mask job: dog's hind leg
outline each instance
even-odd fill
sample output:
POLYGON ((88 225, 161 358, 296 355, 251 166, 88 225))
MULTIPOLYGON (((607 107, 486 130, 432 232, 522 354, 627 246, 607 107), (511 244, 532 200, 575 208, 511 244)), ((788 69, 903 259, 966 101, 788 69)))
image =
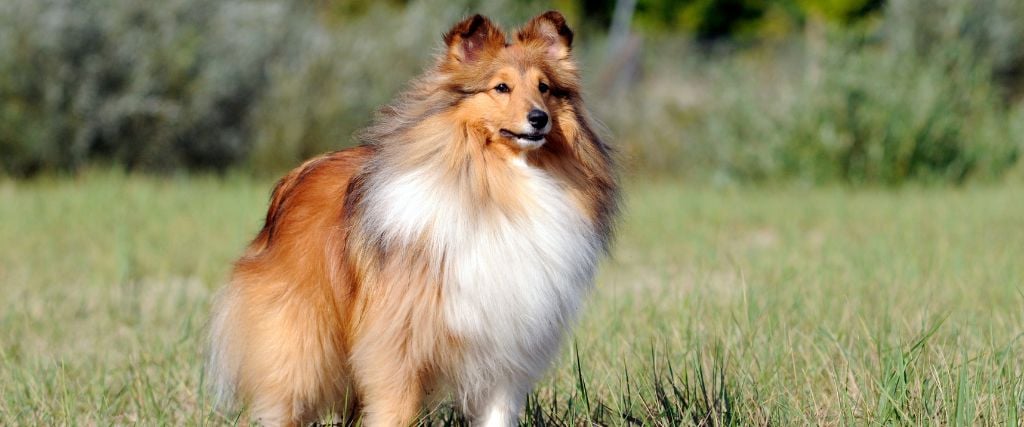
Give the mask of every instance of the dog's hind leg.
POLYGON ((237 287, 228 292, 219 303, 218 310, 226 310, 222 324, 214 331, 215 346, 220 345, 221 360, 219 369, 227 373, 226 377, 234 386, 242 403, 246 404, 253 419, 264 426, 285 426, 305 424, 316 420, 319 415, 341 401, 347 388, 344 363, 345 357, 340 355, 333 310, 288 286, 263 283, 236 283, 237 287))

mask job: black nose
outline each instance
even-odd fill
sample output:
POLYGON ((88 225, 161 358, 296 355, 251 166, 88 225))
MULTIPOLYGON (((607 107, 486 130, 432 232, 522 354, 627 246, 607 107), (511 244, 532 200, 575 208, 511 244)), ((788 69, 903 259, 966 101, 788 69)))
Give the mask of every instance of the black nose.
POLYGON ((528 113, 527 118, 529 122, 535 129, 539 129, 544 128, 548 121, 548 116, 545 112, 538 109, 533 109, 528 113))

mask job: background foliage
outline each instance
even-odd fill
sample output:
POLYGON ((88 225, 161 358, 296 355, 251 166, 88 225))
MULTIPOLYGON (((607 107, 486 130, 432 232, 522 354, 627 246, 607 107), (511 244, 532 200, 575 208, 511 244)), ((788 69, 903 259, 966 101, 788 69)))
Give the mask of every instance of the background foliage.
POLYGON ((563 9, 578 28, 577 51, 585 66, 590 104, 605 123, 631 170, 721 183, 794 180, 810 182, 899 183, 909 180, 948 182, 1000 178, 1017 166, 1024 140, 1021 99, 1024 64, 1024 3, 1013 0, 769 0, 636 0, 628 35, 610 34, 616 1, 497 2, 416 0, 399 2, 306 2, 290 0, 226 1, 175 0, 146 4, 124 0, 10 0, 0 8, 0 170, 13 177, 79 170, 91 164, 117 165, 129 170, 162 171, 241 168, 276 175, 315 153, 353 145, 352 134, 429 62, 440 44, 438 35, 465 13, 479 10, 511 26, 548 7, 563 9))
MULTIPOLYGON (((1024 2, 1015 0, 561 0, 528 2, 463 0, 309 1, 302 0, 1 0, 0 10, 0 257, 0 425, 238 425, 237 415, 213 409, 202 372, 203 342, 211 302, 246 243, 261 226, 272 178, 309 155, 354 144, 351 135, 432 59, 443 30, 469 12, 486 13, 509 27, 551 7, 565 11, 577 32, 576 53, 583 64, 588 104, 603 121, 628 170, 616 242, 602 266, 577 328, 558 361, 528 398, 522 425, 1020 425, 1024 414, 1024 186, 1024 2)), ((444 406, 433 411, 423 425, 460 425, 457 413, 444 406)))

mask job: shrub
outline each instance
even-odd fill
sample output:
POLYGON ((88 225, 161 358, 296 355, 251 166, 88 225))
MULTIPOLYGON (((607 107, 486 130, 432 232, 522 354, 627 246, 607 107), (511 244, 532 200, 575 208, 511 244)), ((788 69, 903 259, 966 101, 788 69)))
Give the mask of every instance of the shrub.
POLYGON ((186 166, 221 169, 244 159, 248 153, 246 130, 252 108, 266 81, 264 67, 284 39, 288 10, 279 4, 262 2, 173 0, 153 3, 142 3, 126 0, 53 1, 11 0, 0 5, 0 48, 5 53, 0 59, 0 147, 3 169, 20 176, 43 170, 73 170, 90 161, 117 162, 129 169, 143 168, 163 170, 186 166))
POLYGON ((726 127, 745 139, 743 145, 753 150, 768 149, 764 155, 736 155, 718 160, 735 176, 762 177, 793 177, 815 182, 837 179, 855 183, 871 182, 892 184, 910 180, 934 180, 959 183, 972 176, 998 176, 1016 161, 1018 147, 1009 131, 1009 119, 982 67, 966 61, 896 55, 891 51, 856 48, 851 52, 833 48, 823 60, 820 80, 808 79, 796 87, 796 94, 789 104, 772 112, 771 103, 762 103, 765 109, 754 114, 764 114, 771 122, 762 125, 750 117, 751 110, 733 104, 727 108, 748 113, 734 119, 725 114, 726 127), (756 123, 746 130, 747 123, 756 123))
MULTIPOLYGON (((1024 143, 1014 111, 997 77, 1011 63, 1010 54, 997 55, 995 46, 1011 46, 1016 36, 998 36, 982 27, 998 19, 992 15, 1010 10, 1011 0, 985 0, 990 15, 983 19, 969 13, 961 2, 946 0, 935 3, 912 0, 890 2, 881 26, 868 32, 834 31, 821 37, 811 33, 799 49, 769 48, 729 55, 723 60, 697 59, 705 64, 688 67, 689 77, 659 73, 626 98, 623 109, 637 112, 611 122, 638 163, 671 173, 727 182, 748 182, 770 180, 895 184, 911 180, 957 183, 973 178, 985 179, 1001 176, 1017 162, 1024 143), (908 12, 911 7, 936 9, 920 15, 908 12), (922 36, 943 25, 954 30, 922 36), (698 92, 689 98, 666 94, 698 92)), ((1024 10, 1018 7, 1020 21, 999 17, 1006 22, 1024 22, 1024 10)), ((653 66, 681 69, 679 64, 665 66, 663 58, 653 66)), ((1024 28, 1006 34, 1024 34, 1024 28)))
POLYGON ((468 1, 422 0, 402 6, 387 2, 367 3, 353 11, 351 3, 313 3, 291 0, 246 1, 173 0, 141 3, 129 0, 9 0, 0 4, 0 93, 0 170, 20 177, 43 171, 75 170, 88 163, 114 163, 131 170, 222 169, 249 163, 259 170, 279 171, 311 155, 351 144, 351 134, 367 122, 374 109, 384 103, 429 61, 444 29, 471 9, 522 19, 538 8, 529 3, 509 7, 500 1, 481 8, 468 1))
POLYGON ((358 16, 341 16, 331 25, 319 25, 315 18, 312 25, 303 25, 279 59, 273 62, 268 69, 270 81, 266 96, 257 108, 252 130, 254 147, 251 165, 255 170, 275 172, 294 165, 315 154, 352 145, 354 141, 353 134, 368 123, 375 109, 384 104, 430 61, 440 38, 424 40, 424 34, 439 34, 464 12, 459 2, 444 3, 420 1, 399 9, 388 3, 372 5, 358 16))
MULTIPOLYGON (((273 175, 317 153, 353 144, 352 134, 429 62, 439 44, 439 33, 469 10, 490 14, 507 23, 520 23, 541 8, 532 3, 424 0, 405 2, 307 2, 299 0, 171 0, 144 4, 127 0, 10 0, 0 3, 0 139, 0 172, 22 176, 44 171, 73 171, 91 163, 119 164, 130 170, 222 169, 236 166, 273 175)), ((629 168, 722 182, 797 180, 809 182, 898 183, 909 180, 953 182, 1004 175, 1016 162, 1024 146, 1019 99, 1024 90, 1024 3, 1014 0, 890 0, 879 19, 867 18, 856 26, 821 31, 822 23, 809 23, 804 37, 769 46, 718 49, 723 45, 692 44, 664 34, 644 41, 646 59, 633 86, 619 94, 608 81, 627 81, 608 69, 630 69, 627 55, 608 57, 596 29, 584 25, 578 49, 591 89, 587 101, 608 124, 629 168)))

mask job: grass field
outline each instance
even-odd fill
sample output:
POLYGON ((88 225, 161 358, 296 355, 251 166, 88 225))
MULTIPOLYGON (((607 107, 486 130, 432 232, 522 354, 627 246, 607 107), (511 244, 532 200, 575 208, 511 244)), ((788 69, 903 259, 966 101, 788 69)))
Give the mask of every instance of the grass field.
MULTIPOLYGON (((1024 399, 1024 189, 1013 185, 935 189, 864 190, 795 188, 718 190, 680 186, 668 181, 635 180, 627 188, 625 212, 612 256, 606 262, 573 340, 529 404, 527 422, 541 424, 626 424, 665 425, 690 424, 1020 424, 1024 399)), ((239 177, 141 178, 112 173, 90 173, 79 178, 0 183, 0 425, 223 424, 231 420, 213 412, 201 385, 201 340, 211 295, 226 276, 230 263, 259 226, 271 183, 239 177)), ((450 416, 442 410, 432 418, 437 423, 450 416)))

